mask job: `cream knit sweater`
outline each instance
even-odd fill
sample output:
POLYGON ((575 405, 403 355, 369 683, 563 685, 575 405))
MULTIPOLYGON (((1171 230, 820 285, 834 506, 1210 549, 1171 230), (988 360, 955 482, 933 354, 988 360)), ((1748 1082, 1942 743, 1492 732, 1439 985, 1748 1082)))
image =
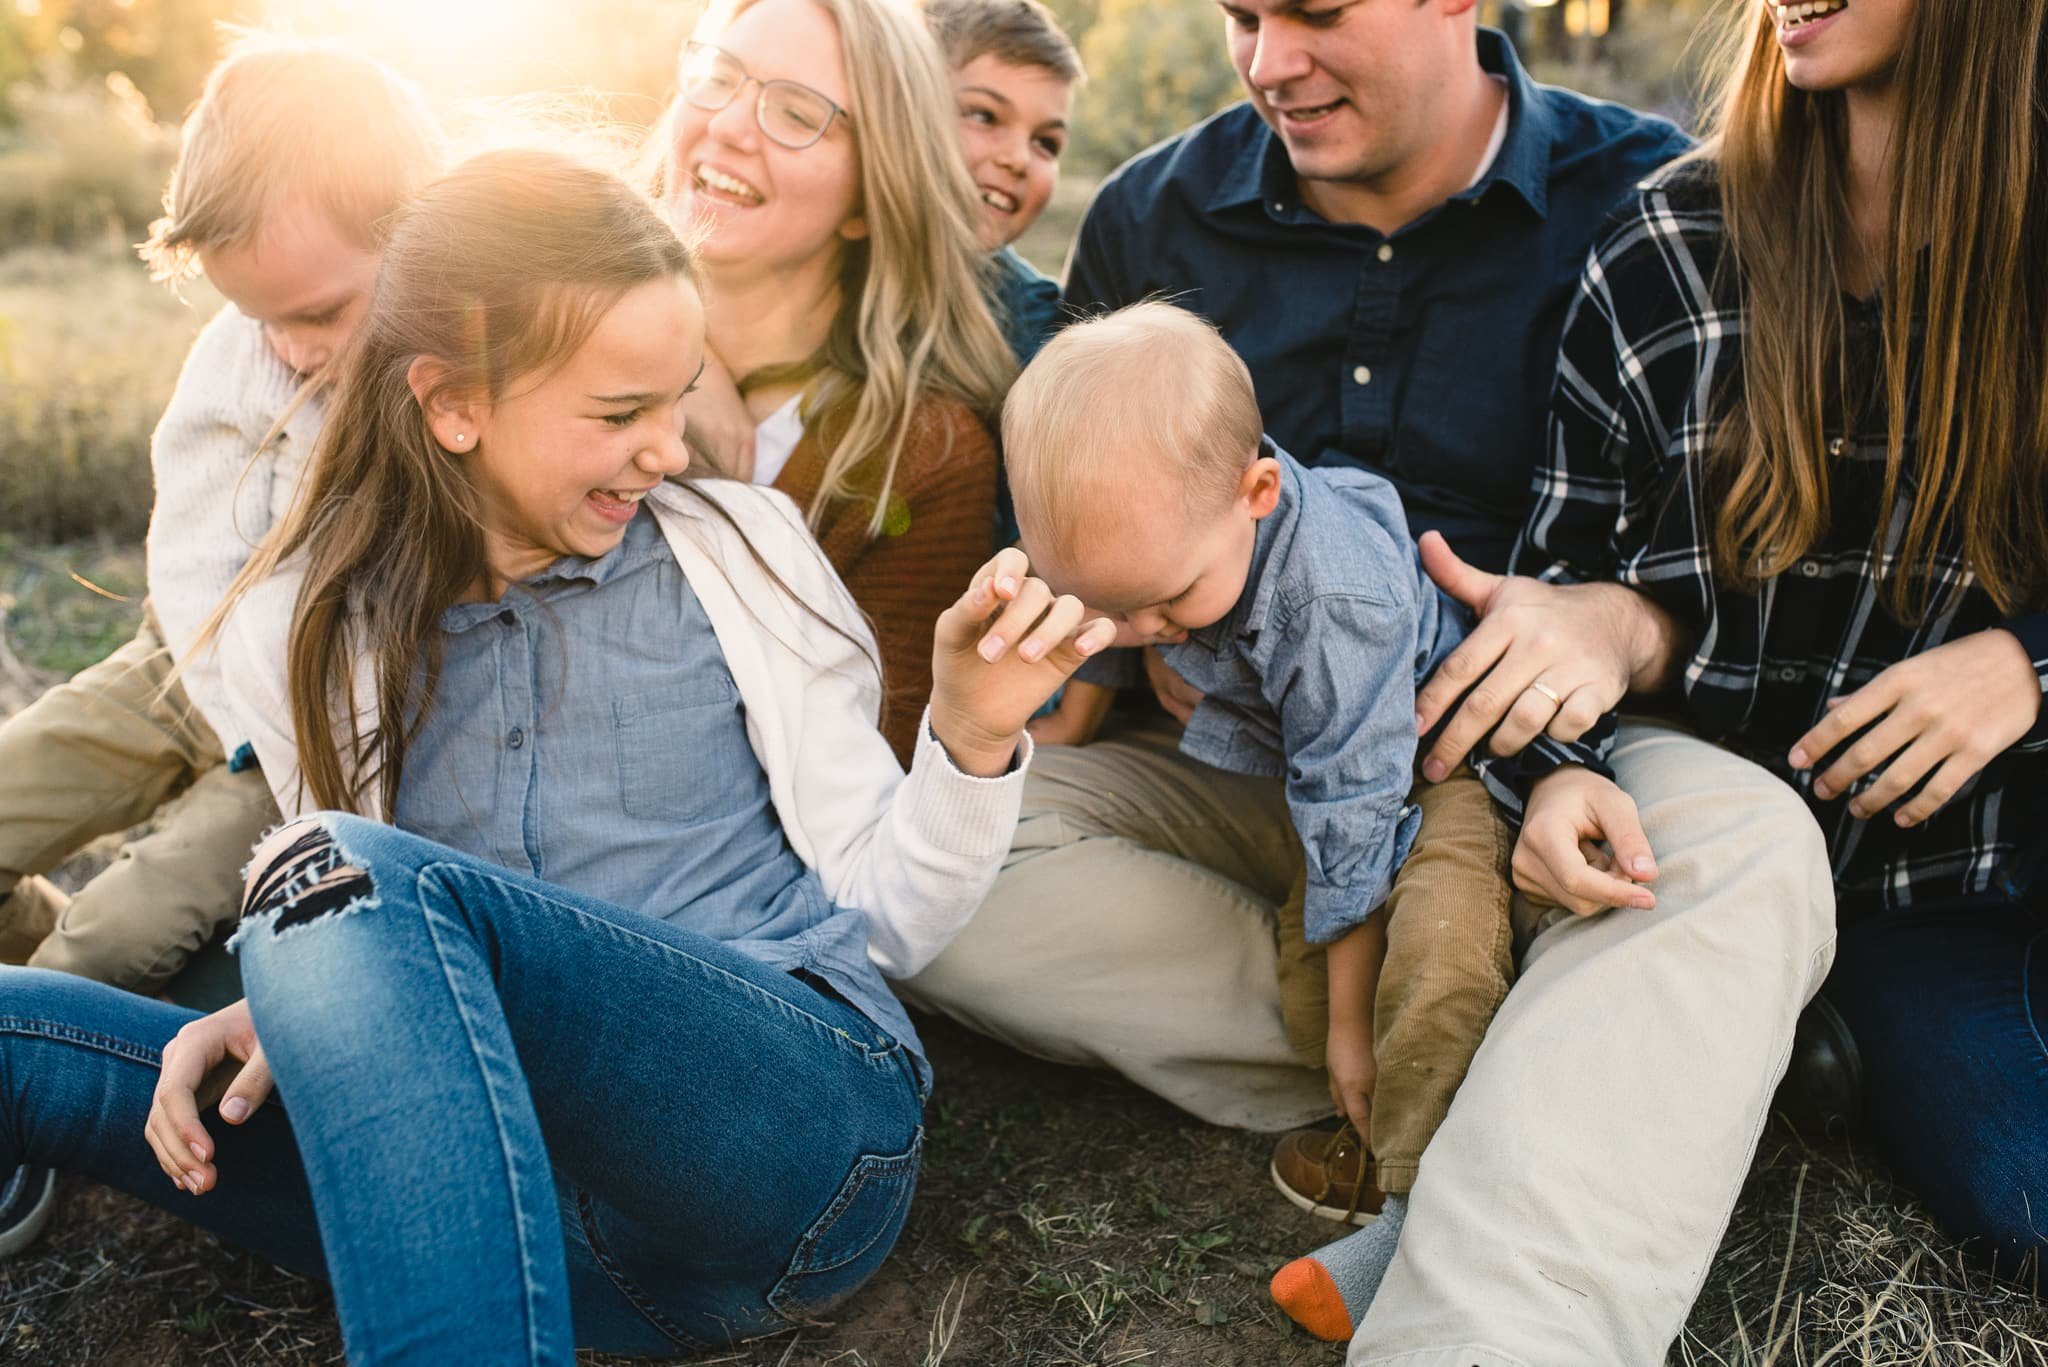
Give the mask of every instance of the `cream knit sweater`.
POLYGON ((152 437, 151 456, 155 493, 147 544, 147 592, 172 658, 185 667, 182 686, 230 755, 248 739, 234 721, 211 649, 188 661, 190 645, 262 538, 284 516, 323 419, 321 400, 311 397, 286 422, 282 433, 259 451, 260 444, 296 398, 302 382, 265 343, 261 326, 229 305, 207 324, 188 354, 173 395, 152 437))

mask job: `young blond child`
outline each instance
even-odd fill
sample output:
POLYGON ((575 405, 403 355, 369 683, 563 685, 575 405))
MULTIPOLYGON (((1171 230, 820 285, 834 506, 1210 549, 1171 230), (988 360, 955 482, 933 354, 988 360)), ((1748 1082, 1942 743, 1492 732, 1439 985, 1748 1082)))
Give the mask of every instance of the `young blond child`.
POLYGON ((1060 294, 1057 283, 1032 267, 1012 245, 1043 215, 1057 185, 1061 158, 1067 145, 1073 93, 1085 77, 1079 55, 1051 12, 1036 0, 926 0, 924 16, 952 72, 963 152, 982 204, 981 237, 998 271, 994 305, 1018 364, 1027 364, 1057 324, 1060 294))
POLYGON ((1353 1307, 1367 1304, 1393 1248, 1420 1158, 1507 987, 1511 931, 1497 857, 1504 836, 1477 777, 1465 771, 1438 785, 1416 784, 1415 687, 1464 636, 1464 612, 1425 576, 1392 485, 1361 469, 1306 469, 1264 437, 1249 371, 1209 323, 1166 303, 1144 303, 1062 330, 1023 373, 1004 407, 1003 438, 1026 557, 1048 584, 1116 620, 1121 646, 1151 645, 1172 672, 1201 694, 1179 746, 1189 756, 1231 771, 1282 777, 1303 857, 1299 902, 1306 941, 1327 948, 1326 1062, 1334 1105, 1355 1127, 1386 1195, 1378 1222, 1276 1276, 1273 1295, 1298 1322, 1327 1338, 1349 1337, 1353 1307), (1435 874, 1427 892, 1397 877, 1428 808, 1434 844, 1478 850, 1467 876, 1435 874))
POLYGON ((378 264, 386 217, 443 165, 441 139, 421 93, 382 64, 323 45, 245 36, 214 70, 188 119, 161 218, 139 251, 157 278, 172 282, 198 269, 229 302, 196 338, 151 444, 155 499, 148 536, 145 620, 134 638, 0 727, 0 957, 154 992, 236 911, 240 867, 275 810, 261 775, 231 759, 240 748, 211 658, 186 658, 185 648, 288 502, 321 421, 320 375, 363 314, 378 264), (92 839, 154 819, 153 831, 127 843, 107 869, 69 899, 42 876, 92 839))

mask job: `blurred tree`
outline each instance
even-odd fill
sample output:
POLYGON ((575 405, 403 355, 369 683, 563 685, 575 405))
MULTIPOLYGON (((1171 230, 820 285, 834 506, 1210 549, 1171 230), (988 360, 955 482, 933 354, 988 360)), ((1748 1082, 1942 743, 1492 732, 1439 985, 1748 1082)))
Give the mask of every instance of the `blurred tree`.
POLYGON ((1106 171, 1134 153, 1185 128, 1243 96, 1227 57, 1222 15, 1212 0, 1100 0, 1096 19, 1082 42, 1082 54, 1090 75, 1075 117, 1075 165, 1086 173, 1106 171))
POLYGON ((223 19, 255 17, 253 0, 17 0, 0 6, 0 83, 33 78, 56 85, 80 83, 118 72, 126 75, 160 120, 177 121, 197 94, 218 50, 217 23, 223 19))

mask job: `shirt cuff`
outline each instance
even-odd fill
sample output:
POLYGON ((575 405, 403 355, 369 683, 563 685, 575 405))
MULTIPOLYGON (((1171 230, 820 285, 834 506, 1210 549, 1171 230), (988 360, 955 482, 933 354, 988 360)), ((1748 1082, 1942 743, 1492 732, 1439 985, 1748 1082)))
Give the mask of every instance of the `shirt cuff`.
POLYGON ((2024 751, 2037 751, 2048 747, 2048 612, 2010 618, 2000 625, 2017 638, 2029 657, 2037 674, 2043 696, 2039 712, 2033 726, 2013 748, 2024 751))
POLYGON ((1618 727, 1617 715, 1610 712, 1577 741, 1566 743, 1541 734, 1517 755, 1502 757, 1474 753, 1469 761, 1512 825, 1519 826, 1530 792, 1538 781, 1561 768, 1575 764, 1611 780, 1615 777, 1607 761, 1618 727))
POLYGON ((905 783, 915 828, 931 843, 949 853, 977 859, 1002 856, 1008 850, 1021 807, 1022 785, 1036 747, 1028 733, 1021 733, 1009 767, 1003 775, 987 778, 962 772, 931 729, 928 705, 919 726, 919 739, 905 783))
MULTIPOLYGON (((1385 903, 1391 892, 1394 875, 1407 859, 1421 824, 1421 808, 1405 804, 1392 823, 1390 848, 1383 857, 1361 861, 1371 866, 1365 879, 1357 883, 1335 884, 1322 881, 1311 874, 1306 883, 1303 912, 1304 938, 1312 944, 1324 945, 1335 941, 1362 924, 1385 903)), ((1373 823, 1385 830, 1383 823, 1373 823)))

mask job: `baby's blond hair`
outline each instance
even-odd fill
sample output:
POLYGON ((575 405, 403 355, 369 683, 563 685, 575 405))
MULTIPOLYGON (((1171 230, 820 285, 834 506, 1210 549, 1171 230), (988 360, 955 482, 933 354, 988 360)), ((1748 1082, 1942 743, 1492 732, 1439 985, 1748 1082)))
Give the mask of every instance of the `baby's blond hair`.
POLYGON ((181 151, 164 196, 164 213, 138 250, 156 280, 176 279, 194 272, 198 252, 254 241, 281 203, 301 198, 319 208, 346 239, 370 251, 381 247, 390 215, 443 168, 446 154, 439 127, 420 90, 381 62, 330 44, 247 32, 233 42, 183 125, 181 151))
POLYGON ((1064 329, 1040 351, 1010 391, 1001 419, 1004 457, 1019 519, 1064 548, 1069 545, 1084 510, 1113 508, 1126 498, 1155 498, 1158 484, 1169 484, 1191 519, 1213 515, 1235 492, 1262 439, 1262 422, 1249 370, 1211 323, 1184 309, 1161 301, 1144 301, 1064 329))

